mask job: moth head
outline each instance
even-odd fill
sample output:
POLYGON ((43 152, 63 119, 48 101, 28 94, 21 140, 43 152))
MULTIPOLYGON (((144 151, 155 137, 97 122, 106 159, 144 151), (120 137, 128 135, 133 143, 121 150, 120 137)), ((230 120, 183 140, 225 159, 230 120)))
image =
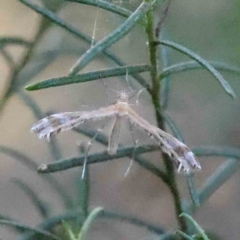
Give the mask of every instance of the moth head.
POLYGON ((121 91, 118 96, 118 100, 122 102, 128 102, 129 98, 128 94, 126 93, 127 92, 121 91))

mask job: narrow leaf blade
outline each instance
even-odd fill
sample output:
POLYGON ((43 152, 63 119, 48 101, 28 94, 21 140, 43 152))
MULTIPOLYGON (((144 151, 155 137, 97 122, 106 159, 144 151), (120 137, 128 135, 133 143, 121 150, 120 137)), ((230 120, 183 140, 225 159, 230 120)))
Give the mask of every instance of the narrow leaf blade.
MULTIPOLYGON (((204 67, 198 63, 194 61, 186 61, 188 62, 183 62, 164 67, 163 71, 160 73, 159 78, 162 79, 169 76, 173 74, 185 72, 186 71, 203 69, 204 67)), ((240 68, 224 63, 213 61, 208 61, 208 63, 218 70, 236 74, 240 75, 240 68)))
POLYGON ((55 235, 47 231, 42 230, 30 227, 14 221, 8 220, 1 220, 0 218, 0 225, 6 225, 10 226, 14 228, 20 229, 28 231, 32 231, 33 232, 41 235, 47 238, 53 239, 56 240, 60 240, 60 238, 59 238, 55 235))
POLYGON ((26 87, 26 90, 31 91, 37 90, 54 87, 71 84, 86 82, 90 81, 97 80, 104 78, 108 78, 118 76, 125 76, 127 71, 129 75, 130 74, 134 74, 144 72, 146 72, 150 70, 149 66, 145 64, 141 64, 143 65, 126 66, 114 68, 111 68, 87 73, 79 74, 72 76, 61 77, 55 78, 50 79, 32 84, 26 87))
POLYGON ((144 15, 150 8, 150 4, 146 1, 144 1, 128 19, 121 25, 111 33, 103 39, 102 40, 98 42, 83 55, 75 64, 72 68, 70 72, 70 75, 75 75, 83 68, 101 52, 106 49, 108 48, 115 43, 125 36, 136 24, 144 15))
POLYGON ((102 207, 98 207, 94 209, 89 215, 84 223, 77 239, 78 240, 84 240, 86 239, 86 235, 89 230, 89 229, 92 224, 92 223, 98 216, 103 210, 103 208, 102 207))
POLYGON ((184 54, 188 56, 197 62, 209 71, 219 82, 223 88, 228 94, 234 98, 236 98, 236 96, 231 86, 230 85, 224 78, 211 64, 201 57, 194 52, 183 46, 177 43, 176 43, 169 41, 159 41, 158 44, 163 44, 161 45, 167 46, 184 54))
POLYGON ((183 213, 179 216, 182 217, 184 217, 193 224, 196 229, 201 237, 202 237, 203 240, 210 240, 207 235, 206 235, 204 231, 198 223, 189 215, 185 213, 183 213))
MULTIPOLYGON (((83 166, 85 158, 85 156, 80 156, 82 157, 78 157, 67 159, 57 161, 59 162, 55 162, 48 164, 43 164, 38 168, 38 172, 43 173, 47 173, 61 171, 79 166, 83 166)), ((87 164, 91 164, 108 161, 118 159, 124 157, 131 157, 132 155, 133 150, 135 150, 135 146, 130 146, 132 147, 119 148, 116 154, 112 156, 107 153, 106 151, 92 154, 88 156, 88 160, 87 164)), ((154 151, 159 149, 159 147, 155 145, 141 145, 143 146, 139 146, 136 150, 136 155, 149 152, 154 151)))

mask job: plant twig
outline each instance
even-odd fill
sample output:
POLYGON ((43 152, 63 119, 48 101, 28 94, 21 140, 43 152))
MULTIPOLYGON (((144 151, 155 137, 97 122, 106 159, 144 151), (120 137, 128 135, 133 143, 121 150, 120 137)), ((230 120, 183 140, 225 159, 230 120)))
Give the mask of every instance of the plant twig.
MULTIPOLYGON (((61 171, 79 166, 83 166, 85 159, 85 154, 84 156, 72 158, 70 159, 59 160, 58 162, 54 162, 49 164, 43 164, 38 168, 38 172, 41 173, 47 173, 61 171)), ((118 149, 118 150, 115 155, 109 155, 106 151, 98 153, 94 153, 94 154, 88 156, 88 160, 87 164, 90 164, 103 162, 107 161, 114 160, 125 157, 131 157, 132 155, 133 150, 135 150, 135 145, 130 147, 127 147, 118 149)), ((144 146, 139 146, 135 151, 136 155, 139 154, 157 150, 159 149, 159 147, 155 145, 142 145, 144 146)))
MULTIPOLYGON (((158 77, 157 68, 157 63, 156 56, 157 50, 154 37, 154 20, 152 11, 151 10, 146 14, 147 22, 146 31, 148 38, 149 51, 150 55, 151 70, 152 90, 151 92, 153 104, 154 104, 158 127, 164 130, 164 118, 161 113, 161 109, 159 95, 161 85, 160 81, 158 77)), ((173 163, 167 155, 163 153, 162 155, 164 160, 164 163, 166 167, 168 179, 169 183, 168 186, 172 194, 174 201, 176 216, 178 220, 181 230, 185 232, 187 229, 187 224, 185 219, 181 218, 179 218, 179 215, 183 212, 180 199, 180 195, 177 186, 175 178, 174 167, 173 163)))

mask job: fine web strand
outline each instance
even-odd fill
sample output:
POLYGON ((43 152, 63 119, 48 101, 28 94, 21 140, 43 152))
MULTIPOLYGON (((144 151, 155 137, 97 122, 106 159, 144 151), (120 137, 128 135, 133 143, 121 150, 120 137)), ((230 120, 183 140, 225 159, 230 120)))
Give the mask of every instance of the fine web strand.
POLYGON ((97 6, 96 14, 94 22, 93 32, 92 36, 91 49, 93 47, 96 35, 97 23, 99 12, 99 7, 97 6))

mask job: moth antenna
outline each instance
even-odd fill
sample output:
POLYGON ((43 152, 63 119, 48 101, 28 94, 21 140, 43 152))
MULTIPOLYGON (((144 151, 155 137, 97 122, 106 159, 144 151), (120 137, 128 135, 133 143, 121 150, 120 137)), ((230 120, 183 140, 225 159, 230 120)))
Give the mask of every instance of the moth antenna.
POLYGON ((126 75, 125 79, 127 83, 127 85, 130 90, 129 94, 130 93, 134 91, 129 82, 129 77, 128 79, 129 74, 128 76, 128 70, 126 67, 126 75))
MULTIPOLYGON (((107 85, 103 79, 101 79, 102 82, 106 89, 107 89, 115 93, 119 94, 119 92, 111 88, 107 85)), ((108 94, 107 95, 108 97, 108 94)))

